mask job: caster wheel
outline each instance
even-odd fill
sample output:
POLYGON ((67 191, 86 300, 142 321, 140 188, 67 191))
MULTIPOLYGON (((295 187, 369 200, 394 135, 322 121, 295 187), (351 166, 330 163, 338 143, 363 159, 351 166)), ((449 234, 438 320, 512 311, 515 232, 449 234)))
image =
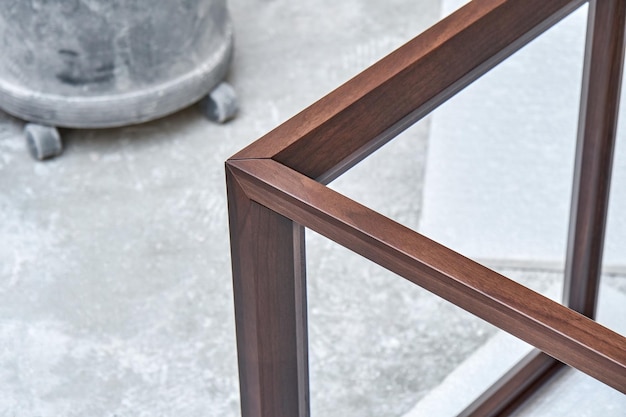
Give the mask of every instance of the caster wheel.
POLYGON ((234 118, 238 110, 238 107, 236 94, 232 86, 225 82, 221 82, 205 97, 200 101, 200 105, 203 112, 209 120, 219 123, 224 123, 234 118))
POLYGON ((24 133, 28 146, 30 152, 33 157, 38 160, 42 160, 54 157, 60 155, 62 152, 62 144, 60 136, 57 129, 54 127, 41 125, 33 123, 28 123, 24 128, 24 133))

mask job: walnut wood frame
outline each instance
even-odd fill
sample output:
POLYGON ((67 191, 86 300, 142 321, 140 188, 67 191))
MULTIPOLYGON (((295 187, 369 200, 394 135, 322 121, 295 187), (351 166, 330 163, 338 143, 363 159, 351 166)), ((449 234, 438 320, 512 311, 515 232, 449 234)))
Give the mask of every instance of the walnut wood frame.
POLYGON ((327 188, 328 183, 584 3, 584 0, 474 0, 237 154, 226 162, 242 414, 246 417, 309 417, 306 286, 303 231, 308 227, 531 344, 537 348, 463 412, 463 416, 506 415, 566 363, 626 394, 626 338, 594 322, 623 62, 626 0, 590 0, 589 17, 566 268, 565 307, 327 188))

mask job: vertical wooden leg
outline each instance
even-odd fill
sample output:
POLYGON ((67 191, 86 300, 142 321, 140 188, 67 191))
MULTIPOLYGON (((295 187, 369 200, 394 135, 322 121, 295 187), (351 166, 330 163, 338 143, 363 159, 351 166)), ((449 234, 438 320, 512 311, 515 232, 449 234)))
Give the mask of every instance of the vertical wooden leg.
POLYGON ((306 289, 303 228, 290 220, 250 200, 227 167, 227 178, 236 323, 242 415, 246 417, 309 417, 308 362, 307 345, 306 289))
POLYGON ((566 263, 564 291, 564 303, 569 307, 591 318, 595 316, 602 261, 602 256, 609 196, 610 181, 619 105, 624 53, 624 30, 626 22, 626 2, 622 0, 595 0, 590 3, 578 136, 566 263))
MULTIPOLYGON (((626 0, 596 0, 590 2, 577 147, 565 275, 564 297, 566 305, 579 312, 593 318, 595 314, 601 267, 603 244, 609 193, 609 187, 617 121, 624 53, 624 32, 626 13, 626 0)), ((561 367, 559 362, 540 352, 533 352, 522 361, 464 411, 460 416, 500 416, 510 414, 521 401, 537 390, 561 367)))

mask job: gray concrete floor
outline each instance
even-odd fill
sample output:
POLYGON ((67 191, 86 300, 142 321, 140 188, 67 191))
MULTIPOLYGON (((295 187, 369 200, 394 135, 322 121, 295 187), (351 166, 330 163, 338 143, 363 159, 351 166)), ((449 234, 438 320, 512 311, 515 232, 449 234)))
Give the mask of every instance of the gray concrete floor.
MULTIPOLYGON (((117 416, 239 416, 237 373, 223 160, 420 32, 439 18, 439 2, 426 0, 289 2, 230 0, 237 38, 235 59, 229 79, 240 95, 241 113, 237 119, 221 127, 207 122, 195 107, 154 122, 119 129, 62 131, 66 148, 64 156, 41 164, 30 159, 20 133, 24 122, 0 113, 0 388, 0 417, 117 416)), ((495 333, 494 328, 311 232, 307 234, 309 280, 312 406, 313 416, 402 416, 495 333)), ((410 226, 416 226, 420 215, 422 174, 426 156, 429 122, 425 119, 331 186, 410 226)), ((539 291, 558 281, 558 274, 535 271, 508 271, 539 291)))

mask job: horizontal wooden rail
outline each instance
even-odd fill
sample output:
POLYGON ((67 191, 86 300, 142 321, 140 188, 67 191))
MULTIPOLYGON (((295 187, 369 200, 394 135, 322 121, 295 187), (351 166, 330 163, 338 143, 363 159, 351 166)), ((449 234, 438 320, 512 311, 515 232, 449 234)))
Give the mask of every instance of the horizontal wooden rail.
POLYGON ((325 236, 525 341, 563 362, 582 371, 626 394, 626 338, 604 327, 592 320, 521 285, 423 236, 274 161, 262 159, 229 161, 227 168, 250 199, 288 218, 325 236))
POLYGON ((327 183, 424 116, 581 5, 585 0, 475 0, 361 73, 351 80, 235 155, 230 159, 271 158, 323 183, 327 183))
POLYGON ((460 414, 466 417, 502 416, 508 414, 566 363, 626 394, 626 339, 585 316, 592 316, 596 306, 612 154, 623 64, 626 11, 625 0, 474 0, 226 161, 242 409, 244 417, 309 417, 305 262, 302 226, 308 227, 541 349, 530 354, 460 414), (589 3, 589 25, 584 75, 565 288, 567 307, 557 303, 466 258, 323 186, 371 153, 584 3, 589 3))

